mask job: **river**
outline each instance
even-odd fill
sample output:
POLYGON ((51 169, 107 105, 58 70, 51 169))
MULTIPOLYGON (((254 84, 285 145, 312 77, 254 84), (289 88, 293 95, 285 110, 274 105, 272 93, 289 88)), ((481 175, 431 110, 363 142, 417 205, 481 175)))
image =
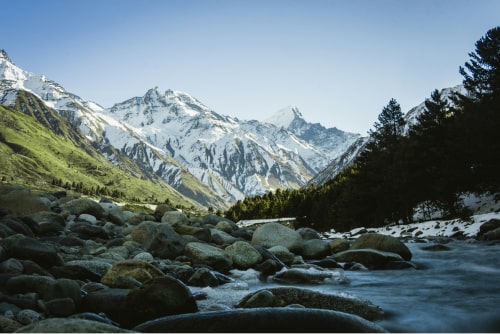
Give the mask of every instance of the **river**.
MULTIPOLYGON (((406 243, 413 255, 412 261, 418 269, 401 270, 343 271, 347 282, 341 284, 330 281, 314 285, 300 285, 300 287, 328 293, 340 293, 352 295, 365 299, 382 308, 386 315, 384 319, 375 322, 391 332, 500 332, 500 243, 455 240, 445 244, 450 250, 434 251, 422 249, 435 243, 406 243)), ((214 288, 195 289, 207 293, 208 299, 199 302, 202 309, 214 304, 222 304, 232 307, 244 296, 252 291, 268 287, 277 287, 281 284, 259 281, 255 271, 250 270, 243 272, 234 272, 237 282, 214 288)))

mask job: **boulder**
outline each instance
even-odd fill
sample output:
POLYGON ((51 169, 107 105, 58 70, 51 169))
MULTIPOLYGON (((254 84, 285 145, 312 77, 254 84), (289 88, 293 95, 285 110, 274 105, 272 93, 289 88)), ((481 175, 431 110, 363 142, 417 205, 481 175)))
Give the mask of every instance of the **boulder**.
POLYGON ((1 185, 0 188, 0 199, 1 207, 14 215, 21 216, 29 215, 41 211, 50 211, 50 209, 45 201, 38 196, 27 189, 19 186, 1 185))
POLYGON ((166 259, 172 259, 183 254, 186 242, 173 228, 169 223, 158 223, 149 221, 145 221, 132 228, 131 234, 132 240, 142 244, 143 248, 155 256, 166 259))
POLYGON ((264 260, 258 250, 249 243, 245 241, 236 241, 231 245, 227 246, 224 251, 228 254, 232 261, 234 266, 240 269, 247 269, 253 267, 264 260))
POLYGON ((351 241, 347 239, 334 239, 329 242, 330 250, 331 248, 332 253, 336 253, 344 251, 349 249, 351 245, 351 241))
POLYGON ((18 329, 16 332, 23 333, 131 333, 132 331, 120 328, 112 325, 90 320, 74 318, 49 318, 18 329))
POLYGON ((253 234, 251 243, 254 245, 261 246, 268 248, 275 246, 281 246, 285 247, 292 252, 300 252, 302 249, 302 245, 303 241, 301 235, 296 231, 281 224, 277 223, 268 223, 258 227, 253 234))
POLYGON ((111 287, 116 287, 117 281, 120 277, 130 277, 142 283, 143 283, 150 279, 155 278, 166 276, 162 271, 146 261, 142 260, 126 260, 114 263, 108 270, 101 280, 102 283, 107 285, 111 287))
POLYGON ((325 279, 330 279, 334 278, 341 282, 346 281, 343 277, 343 273, 338 270, 334 271, 330 270, 311 268, 291 268, 287 269, 283 268, 283 269, 275 274, 272 278, 273 280, 281 283, 290 284, 316 284, 324 282, 325 279))
POLYGON ((159 277, 152 279, 144 283, 140 288, 129 289, 117 289, 113 288, 91 292, 86 295, 82 302, 82 310, 88 312, 99 313, 103 312, 112 320, 124 328, 130 328, 146 321, 169 315, 194 312, 198 312, 198 307, 194 298, 187 286, 180 281, 170 276, 159 277))
POLYGON ((5 249, 7 256, 21 260, 31 260, 46 268, 56 265, 62 265, 64 262, 61 256, 57 252, 55 248, 51 246, 41 242, 37 239, 20 235, 15 235, 1 240, 0 243, 5 249))
POLYGON ((399 254, 403 259, 407 261, 411 260, 412 256, 411 252, 406 245, 398 239, 391 236, 384 235, 375 233, 367 233, 362 235, 352 244, 351 249, 365 249, 369 248, 385 252, 389 252, 399 254))
POLYGON ((185 214, 181 212, 176 210, 177 211, 166 211, 163 215, 161 219, 161 222, 170 224, 174 226, 179 224, 181 225, 190 223, 188 218, 185 214))
POLYGON ((355 262, 360 263, 369 269, 386 269, 388 263, 394 261, 403 261, 403 258, 398 254, 389 252, 385 252, 373 249, 352 249, 343 252, 337 253, 334 256, 335 260, 339 262, 355 262))
POLYGON ((325 309, 354 314, 368 320, 375 320, 382 319, 384 315, 383 310, 379 307, 366 300, 344 294, 340 295, 323 293, 307 289, 292 287, 279 287, 275 288, 269 288, 258 290, 247 295, 240 300, 236 305, 237 308, 250 308, 256 295, 260 295, 264 290, 268 294, 272 294, 273 298, 268 296, 264 299, 272 302, 272 307, 282 307, 294 304, 299 304, 307 308, 314 309, 325 309))
POLYGON ((95 216, 98 219, 102 218, 104 210, 98 203, 88 198, 78 198, 69 201, 61 205, 61 209, 67 213, 73 215, 78 216, 82 214, 87 214, 95 216))
POLYGON ((341 312, 322 309, 307 309, 291 308, 260 308, 227 310, 195 313, 164 317, 143 323, 133 328, 134 331, 143 332, 161 332, 165 333, 180 332, 217 332, 221 333, 256 332, 263 332, 267 333, 276 332, 290 333, 295 332, 347 332, 362 333, 387 332, 383 328, 358 316, 341 312))
POLYGON ((304 258, 309 259, 318 259, 323 258, 331 254, 331 250, 330 248, 329 241, 320 239, 308 239, 303 242, 303 247, 301 253, 304 258))
POLYGON ((191 242, 186 245, 184 254, 190 258, 194 264, 202 264, 207 265, 217 270, 225 271, 230 269, 233 263, 230 256, 222 249, 211 245, 197 242, 191 242))
POLYGON ((303 239, 304 240, 321 239, 321 237, 319 233, 315 230, 311 228, 307 227, 302 227, 296 230, 302 237, 303 239))

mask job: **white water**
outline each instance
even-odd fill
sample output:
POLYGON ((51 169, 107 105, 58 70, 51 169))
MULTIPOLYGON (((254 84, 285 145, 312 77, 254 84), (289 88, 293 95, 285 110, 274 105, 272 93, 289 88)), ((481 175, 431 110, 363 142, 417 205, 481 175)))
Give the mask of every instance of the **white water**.
MULTIPOLYGON (((412 262, 417 265, 418 270, 345 271, 344 273, 349 282, 343 285, 328 280, 322 284, 297 286, 327 293, 346 293, 368 300, 382 308, 386 314, 386 318, 375 322, 392 332, 500 332, 500 243, 493 243, 466 241, 452 241, 446 245, 452 249, 448 251, 426 251, 421 249, 434 243, 411 243, 407 244, 413 254, 412 262)), ((209 300, 199 302, 202 309, 212 304, 222 304, 232 307, 245 295, 261 288, 280 285, 275 283, 258 281, 255 271, 250 270, 238 273, 242 276, 234 276, 238 283, 227 284, 217 288, 206 288, 200 289, 208 294, 209 300)))

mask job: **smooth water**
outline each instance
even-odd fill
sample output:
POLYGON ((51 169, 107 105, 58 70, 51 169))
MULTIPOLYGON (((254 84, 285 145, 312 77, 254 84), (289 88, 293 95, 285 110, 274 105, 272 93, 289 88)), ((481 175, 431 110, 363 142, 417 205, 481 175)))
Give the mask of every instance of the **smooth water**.
MULTIPOLYGON (((344 275, 348 282, 341 284, 330 281, 321 284, 297 286, 327 293, 344 293, 368 300, 382 308, 387 316, 383 319, 375 322, 392 332, 500 332, 500 243, 453 241, 445 245, 452 249, 445 251, 428 251, 421 249, 433 243, 407 243, 413 255, 412 262, 417 265, 418 270, 345 271, 344 275)), ((234 276, 237 282, 213 289, 208 287, 204 289, 209 298, 204 304, 217 303, 233 306, 245 295, 252 291, 280 284, 259 281, 251 270, 234 276)))

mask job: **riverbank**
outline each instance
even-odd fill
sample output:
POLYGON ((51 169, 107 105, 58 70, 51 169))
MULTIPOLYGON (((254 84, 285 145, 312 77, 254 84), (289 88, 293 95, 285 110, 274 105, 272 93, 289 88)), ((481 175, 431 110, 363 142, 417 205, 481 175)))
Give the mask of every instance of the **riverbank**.
MULTIPOLYGON (((273 316, 279 316, 282 322, 293 324, 302 317, 312 331, 332 332, 331 324, 336 323, 346 331, 384 331, 373 321, 381 321, 386 311, 369 298, 333 293, 357 282, 359 276, 375 277, 383 272, 397 277, 421 269, 409 241, 418 239, 425 243, 435 244, 421 237, 407 235, 418 230, 401 232, 396 239, 388 229, 376 234, 358 230, 353 236, 326 239, 316 231, 306 228, 295 230, 277 223, 268 223, 254 229, 240 227, 232 221, 213 215, 190 217, 165 205, 158 205, 153 213, 131 212, 105 198, 98 202, 87 198, 75 198, 63 193, 34 193, 24 187, 2 186, 0 192, 0 326, 4 332, 103 332, 167 330, 180 323, 186 331, 202 331, 200 327, 189 328, 190 323, 221 324, 217 331, 234 331, 238 323, 248 323, 243 331, 270 331, 276 331, 273 316), (252 296, 256 287, 286 286, 286 290, 268 290, 252 296), (261 319, 265 327, 251 327, 257 314, 269 314, 261 319), (303 287, 334 287, 319 291, 320 295, 313 295, 303 287), (230 322, 231 315, 236 315, 240 322, 230 322), (214 294, 227 299, 213 301, 214 294), (259 308, 262 313, 241 310, 259 308)), ((495 215, 482 217, 465 226, 467 232, 479 223, 479 235, 485 236, 498 228, 495 215)), ((427 230, 421 225, 422 236, 427 230)), ((470 237, 462 232, 462 239, 470 237)), ((297 327, 304 332, 308 327, 297 327)))

